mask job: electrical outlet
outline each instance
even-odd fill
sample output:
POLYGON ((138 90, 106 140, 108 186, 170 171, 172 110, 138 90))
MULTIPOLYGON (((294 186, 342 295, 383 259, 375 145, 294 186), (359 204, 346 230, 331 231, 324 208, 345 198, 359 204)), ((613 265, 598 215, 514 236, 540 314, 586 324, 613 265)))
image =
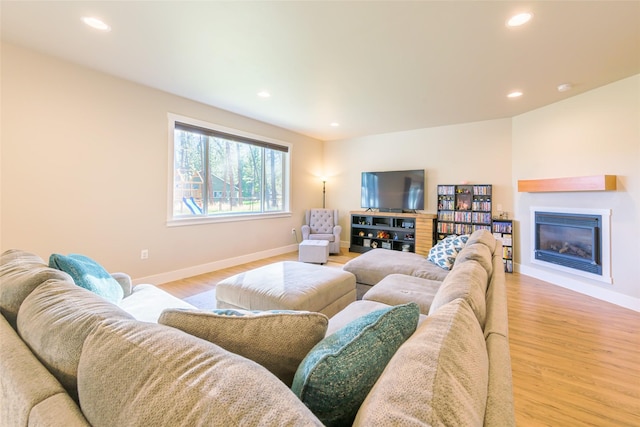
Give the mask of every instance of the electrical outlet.
POLYGON ((297 229, 293 228, 292 227, 291 234, 296 234, 296 230, 297 229))
POLYGON ((145 260, 149 258, 149 253, 148 249, 145 249, 141 250, 140 258, 143 260, 145 260))

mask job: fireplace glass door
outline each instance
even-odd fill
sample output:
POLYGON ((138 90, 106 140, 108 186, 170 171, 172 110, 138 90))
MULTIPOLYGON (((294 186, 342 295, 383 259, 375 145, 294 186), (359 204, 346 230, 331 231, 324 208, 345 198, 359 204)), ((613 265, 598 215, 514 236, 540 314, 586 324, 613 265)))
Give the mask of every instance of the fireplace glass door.
POLYGON ((535 258, 540 260, 596 274, 602 274, 600 255, 600 226, 601 220, 599 216, 540 212, 536 212, 535 258))

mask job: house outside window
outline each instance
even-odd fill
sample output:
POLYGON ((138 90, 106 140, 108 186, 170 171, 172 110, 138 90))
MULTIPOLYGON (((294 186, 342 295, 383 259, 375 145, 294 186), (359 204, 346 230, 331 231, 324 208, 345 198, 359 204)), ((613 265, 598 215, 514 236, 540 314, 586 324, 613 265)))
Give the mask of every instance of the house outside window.
POLYGON ((288 144, 235 130, 178 116, 170 115, 170 129, 172 136, 170 155, 172 178, 170 200, 170 221, 182 222, 186 220, 245 219, 252 217, 288 213, 289 207, 289 174, 290 148, 288 144))

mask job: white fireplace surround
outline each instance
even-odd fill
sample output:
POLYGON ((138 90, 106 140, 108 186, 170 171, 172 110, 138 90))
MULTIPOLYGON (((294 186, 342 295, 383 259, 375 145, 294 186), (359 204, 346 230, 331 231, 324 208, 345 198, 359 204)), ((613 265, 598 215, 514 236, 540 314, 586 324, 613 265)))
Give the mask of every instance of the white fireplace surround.
POLYGON ((601 253, 602 275, 595 274, 535 259, 535 247, 531 249, 531 263, 575 275, 610 284, 612 284, 611 269, 611 252, 610 225, 611 209, 586 209, 531 206, 530 208, 531 220, 531 244, 535 245, 535 212, 545 212, 569 214, 598 215, 602 217, 601 238, 601 253))

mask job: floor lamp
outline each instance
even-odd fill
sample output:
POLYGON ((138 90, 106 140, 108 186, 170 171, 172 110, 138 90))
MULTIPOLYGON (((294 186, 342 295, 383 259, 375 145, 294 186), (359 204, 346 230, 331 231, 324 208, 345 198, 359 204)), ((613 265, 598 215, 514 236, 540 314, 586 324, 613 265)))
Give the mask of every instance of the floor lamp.
POLYGON ((323 183, 323 202, 322 207, 325 208, 326 189, 326 180, 324 177, 322 181, 323 183))

